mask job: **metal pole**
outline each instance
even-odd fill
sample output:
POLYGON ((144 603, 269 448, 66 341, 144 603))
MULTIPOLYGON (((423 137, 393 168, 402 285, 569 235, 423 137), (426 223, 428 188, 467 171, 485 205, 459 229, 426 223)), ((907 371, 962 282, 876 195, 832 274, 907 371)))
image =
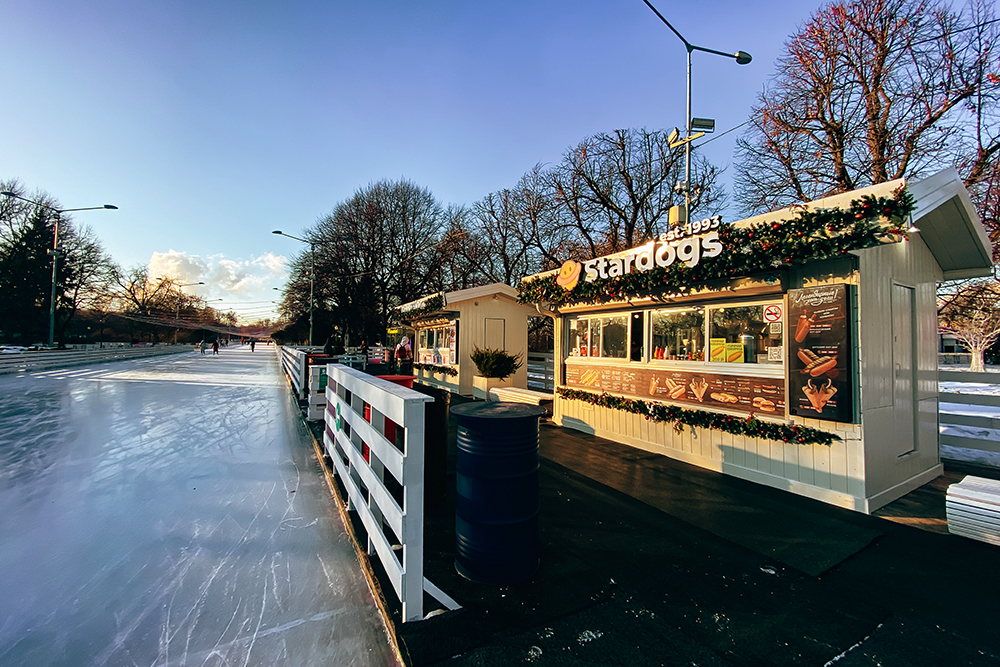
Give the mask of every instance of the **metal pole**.
POLYGON ((690 221, 691 191, 691 147, 692 135, 691 118, 692 114, 691 101, 691 54, 693 50, 697 50, 729 58, 734 58, 738 64, 744 65, 752 62, 752 57, 748 53, 741 51, 732 54, 713 49, 694 45, 687 41, 671 23, 651 4, 650 0, 642 0, 666 26, 682 41, 687 51, 687 101, 686 108, 687 116, 685 122, 686 133, 685 138, 685 177, 684 181, 685 197, 685 222, 690 221))
POLYGON ((49 332, 48 343, 49 347, 54 346, 54 338, 56 307, 57 279, 58 249, 58 238, 60 218, 60 212, 56 210, 56 217, 52 255, 52 279, 50 305, 49 328, 49 332))
POLYGON ((310 243, 311 266, 310 279, 310 297, 309 326, 309 345, 314 346, 313 334, 314 314, 314 293, 315 271, 315 265, 314 244, 310 243))
POLYGON ((690 222, 691 196, 691 144, 692 90, 692 47, 685 41, 687 53, 687 73, 686 122, 685 165, 685 204, 684 223, 690 222))

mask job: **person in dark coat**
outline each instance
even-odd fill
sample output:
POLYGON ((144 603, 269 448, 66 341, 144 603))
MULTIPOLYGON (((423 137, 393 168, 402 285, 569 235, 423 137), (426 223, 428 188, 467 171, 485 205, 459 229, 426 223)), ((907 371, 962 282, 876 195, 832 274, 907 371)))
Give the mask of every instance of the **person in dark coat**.
POLYGON ((333 356, 333 338, 331 334, 328 338, 324 346, 323 350, 324 356, 333 356))

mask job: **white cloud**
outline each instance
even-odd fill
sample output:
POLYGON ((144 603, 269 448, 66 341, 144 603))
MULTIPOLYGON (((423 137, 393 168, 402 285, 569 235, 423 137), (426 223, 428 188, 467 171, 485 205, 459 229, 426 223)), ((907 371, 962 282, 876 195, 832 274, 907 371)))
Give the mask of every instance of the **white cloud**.
POLYGON ((274 317, 277 308, 269 302, 278 299, 272 287, 282 287, 287 280, 286 257, 269 253, 247 260, 216 255, 205 258, 172 249, 166 252, 154 252, 148 265, 151 277, 170 276, 184 283, 206 283, 202 285, 186 287, 184 291, 208 299, 210 305, 223 311, 233 310, 244 320, 256 320, 265 317, 274 317))

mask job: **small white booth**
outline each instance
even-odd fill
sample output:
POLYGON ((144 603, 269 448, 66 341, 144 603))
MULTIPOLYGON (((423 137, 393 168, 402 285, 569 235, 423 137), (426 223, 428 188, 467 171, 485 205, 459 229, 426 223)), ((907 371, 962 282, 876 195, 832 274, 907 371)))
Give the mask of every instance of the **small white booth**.
MULTIPOLYGON (((477 370, 470 357, 475 348, 504 350, 525 360, 528 348, 527 317, 539 315, 537 308, 519 303, 517 289, 505 284, 494 284, 451 292, 440 292, 400 306, 400 316, 415 332, 413 344, 413 373, 420 382, 445 389, 457 394, 486 399, 486 393, 473 387, 477 370)), ((526 363, 504 382, 502 386, 527 387, 526 363)))
POLYGON ((711 219, 672 229, 639 248, 580 262, 569 261, 558 271, 528 277, 521 283, 520 299, 556 313, 556 393, 553 419, 556 423, 728 474, 868 513, 939 476, 936 285, 941 280, 990 275, 992 250, 984 228, 955 170, 947 170, 922 181, 888 183, 729 224, 711 219))

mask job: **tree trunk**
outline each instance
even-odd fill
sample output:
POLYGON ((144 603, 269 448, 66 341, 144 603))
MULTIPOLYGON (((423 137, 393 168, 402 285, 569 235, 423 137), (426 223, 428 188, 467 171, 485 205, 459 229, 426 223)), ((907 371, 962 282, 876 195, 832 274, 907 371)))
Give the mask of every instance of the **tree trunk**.
POLYGON ((969 370, 971 372, 985 372, 984 357, 984 348, 973 347, 975 348, 970 348, 971 358, 971 362, 969 370))

